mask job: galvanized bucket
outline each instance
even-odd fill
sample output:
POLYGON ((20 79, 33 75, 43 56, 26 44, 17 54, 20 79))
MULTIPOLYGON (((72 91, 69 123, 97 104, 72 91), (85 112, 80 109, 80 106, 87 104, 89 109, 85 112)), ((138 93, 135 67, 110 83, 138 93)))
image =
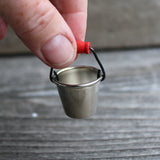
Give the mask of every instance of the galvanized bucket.
POLYGON ((57 85, 57 87, 63 106, 65 112, 69 117, 74 118, 82 119, 83 118, 88 118, 93 115, 96 111, 97 102, 98 90, 100 81, 104 80, 105 76, 104 68, 103 67, 96 54, 94 50, 90 50, 93 52, 96 59, 100 66, 101 70, 94 67, 88 66, 84 66, 70 67, 62 69, 57 72, 55 72, 52 67, 50 73, 50 80, 57 85))

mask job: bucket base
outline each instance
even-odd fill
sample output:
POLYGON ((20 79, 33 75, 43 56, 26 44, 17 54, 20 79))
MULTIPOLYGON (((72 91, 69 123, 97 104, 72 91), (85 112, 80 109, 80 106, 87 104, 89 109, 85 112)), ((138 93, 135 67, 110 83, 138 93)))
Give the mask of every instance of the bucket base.
POLYGON ((79 115, 81 114, 75 115, 65 112, 65 113, 69 118, 76 119, 87 119, 93 116, 95 113, 90 114, 86 115, 79 115))

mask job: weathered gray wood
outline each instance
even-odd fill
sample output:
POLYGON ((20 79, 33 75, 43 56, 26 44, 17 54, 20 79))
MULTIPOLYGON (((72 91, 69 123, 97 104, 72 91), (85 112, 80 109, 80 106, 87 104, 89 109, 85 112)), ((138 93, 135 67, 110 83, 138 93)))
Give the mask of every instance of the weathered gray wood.
MULTIPOLYGON (((78 160, 85 159, 89 159, 136 160, 159 160, 160 158, 160 93, 160 49, 151 49, 149 50, 123 51, 117 52, 105 52, 98 54, 105 67, 107 72, 107 79, 100 85, 99 102, 97 109, 97 113, 89 119, 83 120, 76 120, 66 117, 63 111, 57 92, 55 85, 50 83, 48 78, 49 68, 41 63, 36 57, 28 57, 0 58, 0 148, 0 160, 33 160, 74 159, 78 160)), ((77 64, 86 65, 97 65, 93 56, 81 55, 73 65, 77 64)))
POLYGON ((155 46, 160 44, 160 27, 159 29, 160 23, 160 1, 158 0, 148 1, 150 0, 140 0, 142 1, 136 0, 89 0, 89 9, 87 39, 90 40, 95 47, 104 48, 121 48, 128 47, 155 46))

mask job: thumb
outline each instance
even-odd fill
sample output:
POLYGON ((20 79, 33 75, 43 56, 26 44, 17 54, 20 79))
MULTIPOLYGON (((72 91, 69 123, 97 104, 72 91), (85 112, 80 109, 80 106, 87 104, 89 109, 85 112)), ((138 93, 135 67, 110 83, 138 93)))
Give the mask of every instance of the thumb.
POLYGON ((55 7, 47 0, 33 0, 35 1, 27 0, 24 1, 20 0, 13 1, 11 0, 7 0, 3 1, 0 1, 0 14, 11 26, 27 47, 33 52, 45 63, 52 67, 56 68, 60 68, 65 67, 71 64, 74 60, 76 56, 76 43, 75 39, 71 30, 55 7))

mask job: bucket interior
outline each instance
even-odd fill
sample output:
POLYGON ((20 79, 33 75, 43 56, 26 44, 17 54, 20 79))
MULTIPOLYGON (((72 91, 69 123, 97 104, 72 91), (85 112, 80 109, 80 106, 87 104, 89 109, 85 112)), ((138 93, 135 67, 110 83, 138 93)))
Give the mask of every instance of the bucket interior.
POLYGON ((68 68, 60 70, 57 74, 58 74, 59 82, 64 84, 73 85, 79 85, 89 83, 96 81, 99 77, 98 75, 99 71, 97 68, 91 67, 70 67, 72 68, 68 68))

